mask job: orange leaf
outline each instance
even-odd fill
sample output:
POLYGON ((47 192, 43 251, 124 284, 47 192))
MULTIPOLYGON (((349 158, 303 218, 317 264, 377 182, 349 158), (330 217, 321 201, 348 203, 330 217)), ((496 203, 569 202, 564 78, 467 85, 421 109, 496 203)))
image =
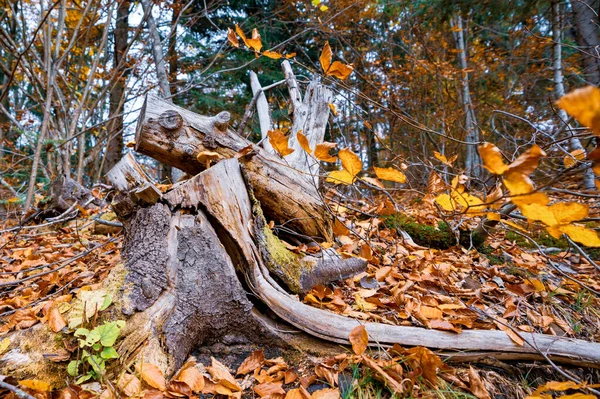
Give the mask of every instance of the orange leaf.
POLYGON ((335 388, 323 388, 325 389, 318 390, 312 393, 312 399, 339 399, 340 397, 340 393, 339 389, 335 388))
POLYGON ((228 28, 228 33, 227 38, 228 40, 233 46, 238 47, 240 46, 239 41, 236 35, 234 30, 230 28, 228 28))
MULTIPOLYGON (((236 381, 227 368, 213 357, 211 358, 212 362, 212 366, 207 367, 207 370, 210 374, 214 382, 228 389, 233 391, 238 392, 242 390, 236 381)), ((214 387, 216 388, 218 393, 218 385, 214 387)))
POLYGON ((585 150, 581 149, 580 149, 570 152, 570 154, 565 156, 563 160, 564 165, 567 169, 573 166, 586 158, 586 155, 585 150))
POLYGON ((303 134, 301 130, 297 132, 296 136, 299 143, 303 149, 303 150, 309 154, 313 153, 312 152, 307 137, 303 134))
POLYGON ((593 86, 588 86, 573 91, 560 98, 557 102, 558 106, 563 109, 580 123, 585 126, 591 129, 596 135, 600 135, 600 89, 593 86))
POLYGON ((121 376, 117 382, 117 386, 125 395, 130 397, 138 394, 141 390, 141 382, 136 376, 126 373, 121 376))
POLYGON ((137 364, 136 368, 143 380, 149 385, 162 391, 166 391, 166 382, 163 374, 161 370, 156 366, 152 364, 148 363, 137 364))
POLYGON ((323 70, 326 74, 331 65, 332 55, 332 51, 328 42, 326 42, 324 46, 321 54, 319 60, 320 64, 323 69, 323 70))
POLYGON ((327 75, 336 77, 341 80, 345 80, 353 71, 353 66, 342 63, 338 61, 334 61, 331 66, 327 72, 327 75))
POLYGON ((56 333, 57 332, 63 329, 67 324, 63 317, 62 316, 57 306, 53 306, 50 311, 48 317, 48 324, 51 330, 56 333))
POLYGON ((296 56, 296 55, 295 51, 294 53, 290 53, 285 55, 285 58, 288 59, 292 58, 296 56))
POLYGON ((255 27, 252 32, 252 38, 247 39, 247 40, 246 44, 250 47, 257 52, 261 52, 260 51, 262 47, 261 37, 257 29, 255 27))
POLYGON ((352 330, 349 336, 349 340, 352 345, 353 350, 356 355, 361 355, 365 352, 368 345, 368 333, 363 325, 358 325, 352 330))
POLYGON ((329 155, 329 151, 336 147, 336 143, 327 142, 323 142, 316 145, 314 155, 318 160, 326 162, 337 162, 337 157, 329 155))
POLYGON ((382 182, 377 179, 369 177, 363 177, 362 180, 370 184, 379 188, 383 189, 385 188, 382 183, 382 182))
POLYGON ((386 180, 396 182, 401 184, 406 183, 406 175, 402 172, 396 169, 392 168, 382 168, 374 167, 374 170, 378 178, 382 180, 386 180))
POLYGON ((328 105, 332 112, 334 116, 337 116, 338 115, 336 107, 333 103, 328 103, 328 105))
POLYGON ((350 150, 347 147, 339 151, 338 156, 342 163, 342 167, 353 177, 357 175, 362 169, 362 162, 358 156, 350 150))
POLYGON ((27 380, 20 380, 19 383, 20 386, 36 391, 39 391, 46 392, 51 390, 51 385, 43 381, 34 379, 29 379, 27 380))
POLYGON ((267 50, 262 52, 262 55, 272 59, 278 59, 282 58, 282 54, 274 51, 267 50))
POLYGON ((253 387, 254 392, 262 398, 274 394, 278 394, 285 395, 285 391, 282 387, 282 382, 277 383, 271 382, 264 382, 266 383, 259 384, 253 387))
POLYGON ((295 151, 288 146, 288 139, 281 130, 272 130, 268 131, 268 140, 272 146, 281 156, 285 156, 290 154, 295 151))
POLYGON ((510 168, 504 163, 502 154, 500 150, 494 145, 486 142, 478 147, 479 152, 483 162, 485 168, 489 171, 494 174, 501 175, 510 168))
POLYGON ((177 379, 179 381, 186 383, 191 389, 195 393, 201 392, 204 388, 205 384, 204 377, 200 371, 196 367, 192 366, 181 371, 177 379))
POLYGON ((242 40, 247 47, 250 47, 248 40, 245 35, 243 31, 236 22, 235 30, 236 32, 242 40))

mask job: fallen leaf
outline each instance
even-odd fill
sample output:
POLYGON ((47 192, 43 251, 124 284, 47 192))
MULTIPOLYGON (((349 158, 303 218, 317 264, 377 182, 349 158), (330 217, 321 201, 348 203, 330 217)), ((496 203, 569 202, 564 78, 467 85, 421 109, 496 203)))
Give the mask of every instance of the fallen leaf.
POLYGON ((136 369, 140 375, 143 380, 149 385, 162 391, 166 391, 166 382, 163 374, 161 370, 156 366, 152 364, 148 363, 143 363, 136 365, 136 369))
POLYGON ((259 350, 255 351, 244 360, 237 370, 236 374, 244 375, 249 373, 262 366, 265 360, 264 355, 264 349, 259 350))
POLYGON ((469 378, 469 387, 471 391, 477 398, 482 399, 491 399, 490 395, 485 386, 478 373, 474 368, 470 366, 468 374, 469 378))
POLYGON ((406 175, 401 171, 391 167, 387 168, 382 168, 374 167, 374 171, 379 179, 384 180, 396 182, 402 184, 406 182, 406 175))
POLYGON ((349 336, 349 340, 352 345, 352 348, 355 354, 362 355, 366 351, 368 344, 368 333, 363 325, 359 325, 354 327, 351 332, 349 336))
POLYGON ((141 382, 135 375, 124 373, 117 382, 117 387, 127 396, 132 397, 138 394, 141 390, 141 382))
MULTIPOLYGON (((213 357, 211 357, 212 362, 212 366, 207 367, 207 370, 210 374, 214 382, 223 386, 231 390, 236 392, 242 390, 236 381, 227 368, 213 357)), ((219 394, 218 387, 216 384, 215 388, 219 394)))
POLYGON ((186 383, 191 389, 195 393, 200 393, 204 388, 205 383, 203 374, 194 366, 183 369, 176 380, 186 383))

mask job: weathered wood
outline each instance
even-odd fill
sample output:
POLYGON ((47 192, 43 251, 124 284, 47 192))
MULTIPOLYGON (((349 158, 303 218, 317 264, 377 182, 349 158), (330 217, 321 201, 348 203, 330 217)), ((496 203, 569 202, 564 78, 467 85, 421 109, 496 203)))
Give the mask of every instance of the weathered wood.
POLYGON ((150 182, 150 179, 135 159, 131 153, 127 153, 106 175, 108 181, 110 182, 115 189, 124 193, 127 193, 144 185, 150 182))
POLYGON ((332 237, 332 216, 322 200, 314 183, 286 164, 283 160, 242 138, 226 127, 228 118, 225 112, 213 117, 205 117, 176 106, 153 96, 147 96, 139 118, 136 135, 136 151, 154 158, 163 163, 174 166, 194 175, 205 169, 204 165, 195 158, 200 152, 207 151, 217 152, 224 158, 231 158, 239 151, 251 145, 254 152, 240 159, 246 168, 250 182, 255 188, 256 197, 262 204, 268 219, 288 227, 305 236, 323 239, 330 241, 332 237))
POLYGON ((300 130, 307 138, 310 148, 314 150, 316 145, 323 142, 325 134, 330 111, 329 104, 332 100, 333 95, 331 90, 319 82, 317 77, 311 81, 302 97, 296 78, 288 60, 282 62, 282 68, 286 77, 289 93, 292 100, 294 118, 289 141, 289 147, 295 151, 284 158, 292 168, 301 171, 313 181, 314 185, 318 187, 319 182, 318 175, 320 163, 305 152, 297 139, 297 134, 300 130))
POLYGON ((266 96, 258 79, 257 75, 254 71, 250 71, 250 78, 251 88, 254 96, 258 96, 256 102, 256 108, 259 120, 262 140, 263 140, 262 145, 268 153, 274 153, 274 150, 267 138, 268 131, 272 130, 273 128, 269 106, 266 96))
POLYGON ((266 264, 269 271, 282 280, 290 290, 297 293, 308 291, 317 285, 350 277, 366 270, 366 261, 357 258, 343 259, 338 256, 308 256, 302 257, 287 250, 283 244, 275 237, 267 226, 263 226, 263 235, 269 238, 262 241, 263 247, 259 249, 253 244, 256 240, 250 233, 250 228, 255 223, 252 217, 252 207, 238 161, 234 159, 222 161, 210 168, 209 173, 205 172, 199 174, 190 180, 167 193, 164 197, 171 208, 203 209, 214 218, 213 225, 217 224, 221 226, 220 237, 230 236, 241 250, 242 256, 231 255, 236 262, 238 270, 246 272, 248 260, 257 259, 268 258, 266 264))

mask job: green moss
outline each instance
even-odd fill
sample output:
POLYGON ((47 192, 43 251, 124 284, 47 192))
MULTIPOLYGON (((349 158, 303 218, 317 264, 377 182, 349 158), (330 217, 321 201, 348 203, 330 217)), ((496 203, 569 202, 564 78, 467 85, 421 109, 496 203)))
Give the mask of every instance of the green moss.
POLYGON ((263 231, 266 246, 270 259, 267 265, 268 269, 282 279, 291 290, 295 292, 301 292, 301 287, 300 280, 302 275, 314 267, 314 263, 301 260, 301 256, 288 250, 284 244, 273 233, 266 225, 263 231))
POLYGON ((487 257, 489 261, 491 266, 498 265, 502 265, 506 264, 506 260, 501 256, 493 253, 496 251, 491 246, 487 245, 483 244, 485 245, 481 245, 478 249, 479 252, 487 257))
POLYGON ((388 228, 401 229, 405 231, 409 234, 416 244, 437 249, 446 249, 456 245, 456 238, 447 223, 440 221, 437 226, 432 226, 418 223, 413 219, 403 214, 397 214, 384 217, 384 223, 388 228))

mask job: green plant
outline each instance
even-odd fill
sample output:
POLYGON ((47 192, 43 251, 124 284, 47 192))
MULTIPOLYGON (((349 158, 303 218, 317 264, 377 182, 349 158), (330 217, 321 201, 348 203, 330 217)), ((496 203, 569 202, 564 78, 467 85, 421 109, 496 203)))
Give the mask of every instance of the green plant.
POLYGON ((120 357, 113 346, 118 338, 125 325, 125 321, 119 320, 112 322, 107 322, 90 330, 83 328, 79 328, 74 332, 74 336, 78 337, 80 351, 80 355, 77 360, 73 360, 68 364, 67 369, 68 374, 74 377, 78 377, 75 384, 80 384, 91 379, 99 380, 103 374, 106 367, 106 363, 110 360, 120 357))

